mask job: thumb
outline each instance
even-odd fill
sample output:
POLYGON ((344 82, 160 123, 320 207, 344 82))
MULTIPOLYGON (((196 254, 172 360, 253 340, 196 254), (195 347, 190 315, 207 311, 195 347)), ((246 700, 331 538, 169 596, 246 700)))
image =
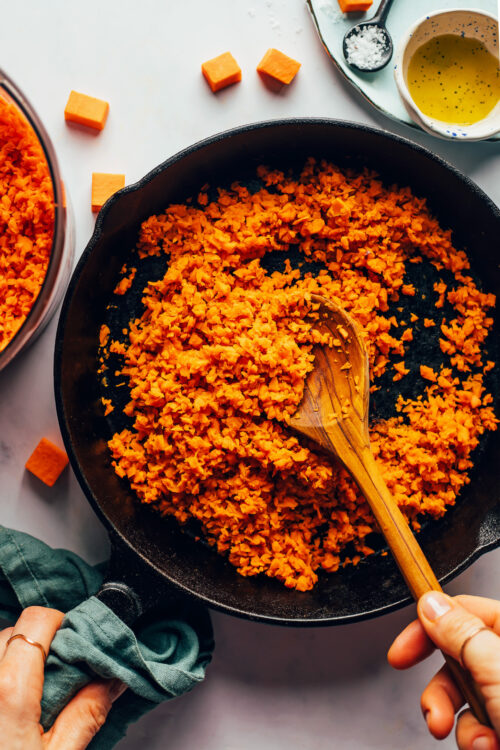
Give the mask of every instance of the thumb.
POLYGON ((118 680, 103 681, 99 680, 91 683, 80 690, 60 713, 51 729, 44 735, 45 747, 49 750, 84 750, 105 722, 113 702, 126 690, 126 686, 118 680))
POLYGON ((441 592, 433 591, 422 596, 418 603, 418 613, 420 621, 427 634, 440 649, 464 665, 483 694, 490 719, 497 733, 500 734, 500 637, 487 627, 482 619, 471 613, 452 598, 441 592))

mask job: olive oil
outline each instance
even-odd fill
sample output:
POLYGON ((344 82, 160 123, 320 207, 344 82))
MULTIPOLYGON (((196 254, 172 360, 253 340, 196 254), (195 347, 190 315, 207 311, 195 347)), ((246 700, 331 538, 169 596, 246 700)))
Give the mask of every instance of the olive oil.
POLYGON ((433 37, 417 49, 410 60, 407 73, 407 83, 409 91, 417 107, 426 115, 445 122, 463 125, 470 125, 484 118, 494 107, 500 99, 500 75, 498 59, 488 51, 480 40, 449 34, 433 37))

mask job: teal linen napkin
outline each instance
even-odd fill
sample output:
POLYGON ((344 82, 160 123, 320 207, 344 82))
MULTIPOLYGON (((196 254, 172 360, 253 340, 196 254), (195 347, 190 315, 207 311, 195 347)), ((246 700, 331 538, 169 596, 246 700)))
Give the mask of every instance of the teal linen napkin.
POLYGON ((54 607, 67 613, 54 639, 46 664, 42 712, 42 723, 45 728, 50 727, 58 713, 77 691, 95 677, 120 679, 130 688, 114 703, 106 723, 89 745, 90 750, 110 750, 125 734, 128 726, 162 701, 179 696, 189 690, 202 680, 213 649, 212 629, 206 610, 198 608, 199 617, 187 622, 158 611, 140 621, 133 632, 106 605, 94 596, 102 583, 104 566, 92 567, 72 552, 51 548, 33 537, 0 526, 0 617, 13 624, 23 608, 33 605, 54 607))

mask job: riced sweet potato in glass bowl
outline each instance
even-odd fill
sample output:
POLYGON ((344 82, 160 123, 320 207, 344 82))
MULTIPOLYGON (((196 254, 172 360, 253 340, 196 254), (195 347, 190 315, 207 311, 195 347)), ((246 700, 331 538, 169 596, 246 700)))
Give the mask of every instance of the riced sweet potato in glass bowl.
POLYGON ((62 295, 70 272, 74 246, 71 217, 66 202, 64 190, 53 146, 37 114, 19 89, 4 73, 0 70, 0 371, 34 339, 48 321, 62 295))

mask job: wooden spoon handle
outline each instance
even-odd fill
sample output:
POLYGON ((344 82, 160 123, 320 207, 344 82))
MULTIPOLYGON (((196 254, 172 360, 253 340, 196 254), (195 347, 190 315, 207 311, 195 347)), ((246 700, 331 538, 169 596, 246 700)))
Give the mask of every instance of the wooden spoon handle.
MULTIPOLYGON (((431 590, 441 591, 442 589, 432 569, 405 518, 397 506, 381 475, 371 450, 365 450, 360 460, 353 460, 354 465, 348 467, 368 502, 384 536, 413 596, 417 600, 425 593, 431 590)), ((491 726, 482 695, 468 672, 464 670, 458 662, 448 655, 443 654, 448 667, 463 696, 479 721, 486 726, 491 726)))
POLYGON ((440 585, 422 550, 408 524, 387 487, 376 462, 370 450, 364 450, 362 460, 356 461, 356 466, 349 468, 369 504, 371 509, 413 596, 417 600, 425 593, 431 590, 441 590, 440 585))

